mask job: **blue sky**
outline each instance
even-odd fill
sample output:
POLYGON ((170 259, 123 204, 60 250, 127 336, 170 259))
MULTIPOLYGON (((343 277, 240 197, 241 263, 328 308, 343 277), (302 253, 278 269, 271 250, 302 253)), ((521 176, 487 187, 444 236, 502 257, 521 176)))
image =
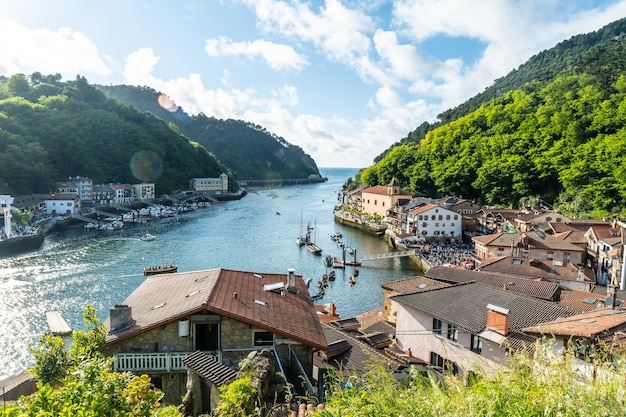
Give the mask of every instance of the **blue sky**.
POLYGON ((186 113, 245 120, 262 126, 312 155, 319 167, 368 167, 375 157, 425 121, 436 121, 436 115, 467 100, 534 55, 574 35, 591 32, 626 15, 626 0, 405 0, 399 1, 365 0, 289 1, 267 0, 142 1, 24 0, 5 2, 0 9, 0 74, 7 76, 17 73, 61 74, 66 81, 82 75, 92 84, 149 86, 170 96, 186 113))

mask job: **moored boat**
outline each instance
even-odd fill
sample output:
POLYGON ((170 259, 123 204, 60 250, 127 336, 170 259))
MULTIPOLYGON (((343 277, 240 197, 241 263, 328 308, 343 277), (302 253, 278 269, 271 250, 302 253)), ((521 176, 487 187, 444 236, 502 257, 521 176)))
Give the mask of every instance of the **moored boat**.
POLYGON ((141 236, 140 239, 140 240, 145 241, 153 241, 156 239, 156 235, 152 234, 148 232, 147 232, 141 236))
POLYGON ((143 274, 147 276, 159 274, 169 273, 173 273, 177 272, 177 265, 164 265, 160 266, 144 267, 143 272, 143 274))

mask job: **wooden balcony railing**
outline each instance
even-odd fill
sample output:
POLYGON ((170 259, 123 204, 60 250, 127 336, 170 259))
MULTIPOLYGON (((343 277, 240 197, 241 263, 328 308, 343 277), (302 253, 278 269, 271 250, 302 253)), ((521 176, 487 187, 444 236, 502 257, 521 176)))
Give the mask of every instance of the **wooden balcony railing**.
MULTIPOLYGON (((126 371, 133 372, 150 372, 154 373, 177 372, 184 372, 186 368, 182 360, 193 352, 156 352, 154 353, 119 353, 114 355, 113 369, 117 372, 122 372, 126 371)), ((213 356, 216 360, 221 361, 219 352, 205 352, 208 356, 213 356)))

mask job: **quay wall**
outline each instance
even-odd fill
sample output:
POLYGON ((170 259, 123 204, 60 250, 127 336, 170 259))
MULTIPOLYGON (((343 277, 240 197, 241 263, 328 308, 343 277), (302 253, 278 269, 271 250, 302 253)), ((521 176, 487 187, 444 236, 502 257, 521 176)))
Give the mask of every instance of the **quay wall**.
POLYGON ((335 222, 359 229, 371 234, 379 236, 382 236, 387 228, 387 225, 381 222, 377 222, 370 219, 340 210, 334 210, 334 218, 335 222))
POLYGON ((323 182, 328 181, 328 177, 316 177, 314 178, 290 179, 247 180, 241 180, 237 181, 238 185, 241 187, 270 186, 271 185, 287 185, 308 184, 319 183, 323 182))

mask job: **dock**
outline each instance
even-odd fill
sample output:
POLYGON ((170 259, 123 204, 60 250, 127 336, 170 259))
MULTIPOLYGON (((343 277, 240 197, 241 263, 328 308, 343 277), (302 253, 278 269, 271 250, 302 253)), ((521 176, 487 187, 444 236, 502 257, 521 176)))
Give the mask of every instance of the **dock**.
POLYGON ((46 317, 47 321, 50 331, 53 335, 60 336, 68 335, 72 333, 72 330, 68 324, 61 315, 58 311, 46 311, 46 317))

